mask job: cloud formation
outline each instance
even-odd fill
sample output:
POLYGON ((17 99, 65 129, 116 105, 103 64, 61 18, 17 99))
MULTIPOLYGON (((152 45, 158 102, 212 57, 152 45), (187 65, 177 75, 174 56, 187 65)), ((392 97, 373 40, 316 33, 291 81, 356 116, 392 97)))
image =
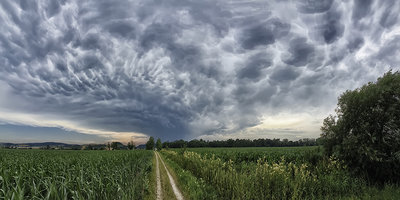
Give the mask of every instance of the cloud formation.
MULTIPOLYGON (((319 1, 224 1, 208 0, 202 1, 152 0, 124 1, 91 0, 87 1, 69 0, 39 1, 0 1, 0 80, 4 83, 0 106, 4 113, 23 113, 40 116, 47 116, 74 123, 68 129, 118 133, 140 133, 166 139, 189 139, 206 135, 246 134, 246 130, 263 124, 263 119, 281 113, 310 113, 316 117, 325 116, 335 105, 337 96, 347 89, 352 89, 377 78, 389 69, 399 70, 400 25, 400 3, 394 0, 382 1, 319 1)), ((267 128, 257 131, 262 135, 272 131, 267 128)), ((304 136, 318 136, 316 130, 304 136)), ((302 134, 298 130, 288 132, 302 134)), ((7 115, 0 120, 7 121, 7 115)))

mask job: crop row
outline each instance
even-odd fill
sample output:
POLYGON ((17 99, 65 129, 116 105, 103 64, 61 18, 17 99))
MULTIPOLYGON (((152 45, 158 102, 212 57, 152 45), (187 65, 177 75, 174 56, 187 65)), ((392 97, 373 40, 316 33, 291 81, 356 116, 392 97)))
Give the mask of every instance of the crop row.
POLYGON ((148 176, 151 170, 151 163, 152 153, 148 151, 58 151, 33 150, 0 150, 0 199, 142 199, 148 189, 148 176))
MULTIPOLYGON (((271 164, 281 161, 283 157, 287 162, 299 164, 306 163, 312 165, 317 164, 323 157, 322 148, 315 146, 309 147, 257 147, 235 148, 192 148, 186 149, 199 154, 208 158, 212 156, 217 157, 224 161, 228 161, 230 160, 237 164, 241 163, 246 164, 250 162, 255 163, 261 158, 265 158, 265 160, 271 164)), ((177 152, 186 151, 183 149, 170 149, 177 152)))

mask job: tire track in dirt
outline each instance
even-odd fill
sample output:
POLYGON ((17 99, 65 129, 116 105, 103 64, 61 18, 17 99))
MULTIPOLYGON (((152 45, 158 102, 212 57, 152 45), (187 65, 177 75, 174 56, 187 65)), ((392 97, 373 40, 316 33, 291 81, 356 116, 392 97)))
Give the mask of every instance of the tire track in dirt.
POLYGON ((172 187, 172 188, 177 200, 184 200, 182 193, 181 193, 176 184, 173 178, 169 172, 164 162, 161 157, 158 153, 159 152, 155 152, 158 157, 161 161, 161 162, 165 169, 169 178, 170 183, 172 187))
POLYGON ((157 187, 157 200, 162 200, 162 196, 161 181, 160 174, 159 163, 159 159, 157 155, 156 156, 156 171, 157 187))

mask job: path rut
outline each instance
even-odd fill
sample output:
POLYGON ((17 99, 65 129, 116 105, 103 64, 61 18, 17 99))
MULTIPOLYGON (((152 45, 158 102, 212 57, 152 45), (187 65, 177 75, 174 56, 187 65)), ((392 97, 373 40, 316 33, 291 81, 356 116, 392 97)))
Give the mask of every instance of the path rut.
MULTIPOLYGON (((172 188, 177 200, 184 200, 183 196, 176 184, 173 178, 167 168, 164 162, 161 157, 158 153, 159 152, 155 152, 157 157, 157 162, 158 164, 158 159, 160 159, 162 164, 164 167, 166 171, 169 178, 170 183, 172 187, 172 188)), ((158 194, 160 193, 157 193, 157 200, 158 198, 158 194)), ((160 184, 160 189, 161 187, 161 182, 160 184)), ((157 169, 159 170, 158 166, 157 169)), ((158 181, 157 184, 158 186, 158 181)), ((158 192, 158 187, 157 190, 158 192)), ((160 198, 161 200, 161 195, 160 198)))
POLYGON ((159 162, 158 156, 156 156, 156 170, 157 186, 157 200, 162 200, 162 196, 161 181, 160 175, 159 162))

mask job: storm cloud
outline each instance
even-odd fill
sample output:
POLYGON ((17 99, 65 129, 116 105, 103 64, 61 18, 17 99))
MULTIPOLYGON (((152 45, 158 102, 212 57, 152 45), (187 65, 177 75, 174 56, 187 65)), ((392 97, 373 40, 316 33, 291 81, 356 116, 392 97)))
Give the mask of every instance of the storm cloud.
MULTIPOLYGON (((391 68, 398 71, 400 62, 398 56, 400 44, 399 1, 335 1, 331 0, 283 1, 178 1, 174 0, 164 1, 151 0, 125 1, 91 0, 87 1, 69 0, 36 0, 0 1, 0 72, 1 90, 0 111, 4 114, 0 120, 7 123, 12 113, 24 113, 30 116, 42 116, 44 121, 57 119, 66 123, 51 122, 54 126, 75 130, 98 130, 115 134, 131 132, 160 137, 164 140, 185 139, 213 135, 245 134, 247 129, 262 124, 264 116, 272 116, 282 113, 311 113, 323 116, 335 106, 337 96, 347 89, 352 89, 375 79, 391 68), (64 127, 67 122, 74 124, 64 127)), ((317 129, 305 137, 318 136, 317 129)), ((29 122, 14 118, 13 122, 24 123, 29 122)))

